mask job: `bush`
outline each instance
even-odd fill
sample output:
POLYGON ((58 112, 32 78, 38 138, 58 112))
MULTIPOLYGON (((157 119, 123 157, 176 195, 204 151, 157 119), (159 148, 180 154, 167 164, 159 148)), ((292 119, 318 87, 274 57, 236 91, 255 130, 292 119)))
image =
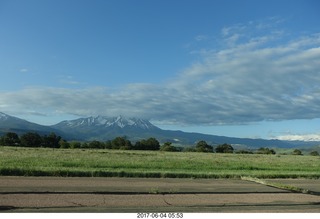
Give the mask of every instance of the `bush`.
POLYGON ((313 151, 309 153, 311 154, 309 155, 314 156, 319 156, 319 155, 318 151, 313 151))
POLYGON ((196 146, 195 149, 196 152, 213 152, 213 148, 210 144, 209 146, 206 141, 199 141, 196 146))
POLYGON ((132 146, 131 142, 124 137, 117 137, 111 141, 112 149, 120 149, 122 147, 126 146, 126 148, 131 148, 132 146))
POLYGON ((183 152, 196 152, 196 149, 192 147, 187 147, 183 149, 183 152))
POLYGON ((261 147, 263 148, 259 148, 256 153, 259 154, 276 154, 276 153, 273 149, 265 148, 261 147))
POLYGON ((87 142, 85 142, 81 144, 81 148, 85 149, 89 148, 89 146, 87 142))
POLYGON ((160 143, 154 138, 150 138, 146 140, 137 141, 134 147, 135 150, 159 150, 160 148, 160 143))
POLYGON ((59 147, 65 149, 70 148, 70 143, 69 143, 65 140, 60 140, 59 145, 61 146, 59 147))
POLYGON ((295 149, 292 153, 292 155, 303 155, 301 151, 299 149, 295 149))
POLYGON ((253 152, 245 150, 240 150, 235 153, 237 154, 253 154, 253 152))
POLYGON ((216 153, 233 153, 234 149, 230 144, 228 144, 224 143, 226 144, 219 145, 215 148, 217 149, 215 149, 216 153))
POLYGON ((79 142, 74 141, 76 142, 70 142, 70 148, 73 149, 77 148, 81 148, 81 143, 79 142))
POLYGON ((171 145, 173 143, 169 142, 164 143, 160 148, 160 151, 169 151, 174 152, 178 151, 177 148, 171 145))
POLYGON ((88 146, 89 148, 98 149, 103 149, 104 147, 104 143, 96 140, 92 141, 91 141, 88 146))

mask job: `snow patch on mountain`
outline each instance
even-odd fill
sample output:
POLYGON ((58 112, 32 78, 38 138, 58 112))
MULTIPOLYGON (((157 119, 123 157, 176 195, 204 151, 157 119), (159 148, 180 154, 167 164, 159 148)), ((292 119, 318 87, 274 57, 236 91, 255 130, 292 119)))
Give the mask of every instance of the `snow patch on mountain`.
POLYGON ((3 121, 8 119, 9 117, 9 116, 5 114, 0 112, 0 120, 4 120, 3 121))
POLYGON ((122 128, 129 127, 133 127, 147 130, 157 128, 156 126, 152 125, 149 121, 141 119, 133 118, 127 118, 123 116, 113 117, 95 116, 97 117, 80 118, 80 119, 64 121, 59 124, 61 125, 65 125, 71 128, 82 127, 106 127, 104 128, 113 127, 118 127, 122 128))

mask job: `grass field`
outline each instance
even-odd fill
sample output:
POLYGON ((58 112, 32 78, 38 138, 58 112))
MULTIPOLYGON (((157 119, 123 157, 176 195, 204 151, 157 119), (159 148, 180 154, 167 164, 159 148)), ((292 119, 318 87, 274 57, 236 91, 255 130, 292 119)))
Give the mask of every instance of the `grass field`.
POLYGON ((170 177, 185 178, 189 177, 198 178, 239 178, 242 176, 246 176, 262 178, 320 178, 320 156, 269 155, 247 154, 224 154, 175 152, 143 151, 99 150, 65 149, 32 148, 0 147, 0 175, 37 176, 82 176, 105 177, 170 177))

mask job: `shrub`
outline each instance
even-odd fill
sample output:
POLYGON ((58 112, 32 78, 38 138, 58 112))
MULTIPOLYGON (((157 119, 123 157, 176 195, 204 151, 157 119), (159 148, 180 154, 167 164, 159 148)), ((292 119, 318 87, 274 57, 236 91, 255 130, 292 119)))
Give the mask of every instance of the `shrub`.
POLYGON ((89 147, 88 143, 85 142, 81 144, 81 148, 85 149, 88 148, 89 148, 89 147))
POLYGON ((234 148, 229 144, 223 143, 225 144, 219 145, 217 146, 215 150, 217 154, 218 153, 233 153, 234 149, 234 148))
POLYGON ((88 148, 103 149, 104 147, 104 143, 96 140, 92 141, 91 141, 88 146, 90 147, 88 148))
POLYGON ((77 148, 81 148, 81 143, 79 142, 74 141, 76 142, 70 142, 70 148, 74 149, 77 148))
POLYGON ((265 148, 261 147, 263 148, 259 148, 256 153, 259 154, 276 154, 276 153, 273 149, 265 148))
POLYGON ((191 147, 187 147, 183 149, 183 152, 196 152, 195 148, 191 147))
POLYGON ((146 140, 137 141, 134 147, 134 149, 139 150, 158 150, 160 149, 160 145, 158 141, 154 138, 150 138, 146 140))
POLYGON ((112 149, 120 149, 122 147, 127 146, 125 147, 131 148, 132 146, 131 142, 124 137, 117 137, 111 141, 112 149))
POLYGON ((70 143, 69 143, 65 140, 60 140, 59 144, 60 146, 60 148, 65 148, 63 149, 70 148, 70 143))
POLYGON ((292 153, 292 155, 303 155, 301 151, 299 149, 295 149, 292 153))
POLYGON ((164 143, 160 148, 160 151, 167 151, 176 152, 177 150, 177 148, 171 145, 173 143, 169 142, 164 143))
POLYGON ((235 153, 239 154, 253 154, 253 152, 246 150, 240 150, 235 153))
POLYGON ((319 156, 319 155, 318 151, 313 151, 309 153, 311 154, 309 155, 314 156, 319 156))
POLYGON ((213 152, 213 148, 210 144, 209 146, 206 141, 199 141, 196 146, 195 149, 196 152, 213 152))

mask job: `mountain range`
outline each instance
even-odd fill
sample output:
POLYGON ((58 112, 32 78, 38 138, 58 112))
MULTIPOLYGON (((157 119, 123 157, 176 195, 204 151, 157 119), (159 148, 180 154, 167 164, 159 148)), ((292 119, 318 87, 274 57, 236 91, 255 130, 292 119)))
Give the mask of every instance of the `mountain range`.
POLYGON ((49 126, 45 126, 34 123, 15 117, 0 112, 0 135, 2 135, 5 133, 10 132, 14 132, 18 134, 22 134, 28 132, 36 132, 40 134, 46 134, 51 132, 55 132, 58 134, 63 134, 58 130, 54 129, 49 126))
POLYGON ((213 145, 226 143, 247 148, 268 147, 291 148, 299 146, 311 146, 320 145, 320 142, 288 141, 283 141, 275 139, 270 140, 262 139, 239 138, 195 133, 191 133, 179 131, 164 130, 154 125, 147 120, 135 118, 127 118, 123 116, 113 117, 107 117, 101 116, 82 118, 71 120, 67 120, 51 126, 45 126, 34 123, 15 117, 0 112, 0 136, 7 132, 15 132, 18 134, 22 134, 28 132, 37 132, 40 134, 47 134, 54 132, 67 140, 89 141, 96 140, 104 141, 113 139, 119 136, 124 136, 129 140, 134 142, 143 139, 153 137, 162 143, 168 141, 181 146, 193 145, 198 141, 203 140, 213 145))

